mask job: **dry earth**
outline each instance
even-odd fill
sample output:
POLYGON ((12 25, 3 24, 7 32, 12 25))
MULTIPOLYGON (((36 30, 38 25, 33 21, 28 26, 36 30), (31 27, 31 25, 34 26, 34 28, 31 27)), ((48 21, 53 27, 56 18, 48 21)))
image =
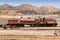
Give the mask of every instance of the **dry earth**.
POLYGON ((58 35, 59 36, 54 35, 55 30, 0 30, 0 40, 60 40, 60 36, 58 35))
POLYGON ((0 36, 0 40, 60 40, 60 36, 56 36, 48 35, 39 35, 41 36, 37 35, 39 36, 31 35, 21 35, 17 36, 11 35, 7 35, 9 36, 0 36))

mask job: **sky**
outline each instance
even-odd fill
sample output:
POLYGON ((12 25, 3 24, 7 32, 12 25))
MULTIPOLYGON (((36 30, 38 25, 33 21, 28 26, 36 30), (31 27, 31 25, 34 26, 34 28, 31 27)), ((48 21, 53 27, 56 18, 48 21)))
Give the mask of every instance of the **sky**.
POLYGON ((15 6, 21 5, 24 4, 30 4, 36 6, 40 6, 38 7, 43 6, 54 6, 58 8, 60 8, 60 0, 0 0, 0 5, 5 4, 9 4, 15 6))

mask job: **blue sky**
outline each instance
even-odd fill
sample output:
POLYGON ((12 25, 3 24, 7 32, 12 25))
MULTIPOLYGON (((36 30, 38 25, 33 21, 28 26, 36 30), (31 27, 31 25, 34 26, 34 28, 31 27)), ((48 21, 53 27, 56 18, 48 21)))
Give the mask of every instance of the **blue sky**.
POLYGON ((30 4, 36 6, 54 6, 60 8, 60 0, 0 0, 0 5, 5 4, 9 4, 15 6, 25 4, 30 4))

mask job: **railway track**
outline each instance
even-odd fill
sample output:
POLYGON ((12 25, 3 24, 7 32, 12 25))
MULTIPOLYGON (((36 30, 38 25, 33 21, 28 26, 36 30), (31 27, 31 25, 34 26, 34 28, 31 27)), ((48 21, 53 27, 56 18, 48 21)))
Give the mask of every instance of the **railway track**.
POLYGON ((60 27, 22 27, 18 29, 25 30, 60 30, 60 27))
MULTIPOLYGON (((16 27, 18 28, 14 28, 11 30, 60 30, 60 27, 16 27)), ((3 30, 3 28, 0 28, 0 30, 3 30)), ((10 28, 5 29, 8 30, 10 30, 10 28)))

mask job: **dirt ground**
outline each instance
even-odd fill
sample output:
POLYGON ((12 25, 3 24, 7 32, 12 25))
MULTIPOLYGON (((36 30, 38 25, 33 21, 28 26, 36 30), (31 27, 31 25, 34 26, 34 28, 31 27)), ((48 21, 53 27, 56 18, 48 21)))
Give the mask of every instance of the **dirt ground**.
POLYGON ((20 36, 14 35, 6 35, 4 36, 0 36, 0 40, 60 40, 60 36, 56 36, 48 35, 36 35, 38 36, 32 35, 18 35, 20 36))
POLYGON ((60 36, 58 35, 59 36, 54 35, 55 30, 0 30, 0 40, 60 40, 60 36))

